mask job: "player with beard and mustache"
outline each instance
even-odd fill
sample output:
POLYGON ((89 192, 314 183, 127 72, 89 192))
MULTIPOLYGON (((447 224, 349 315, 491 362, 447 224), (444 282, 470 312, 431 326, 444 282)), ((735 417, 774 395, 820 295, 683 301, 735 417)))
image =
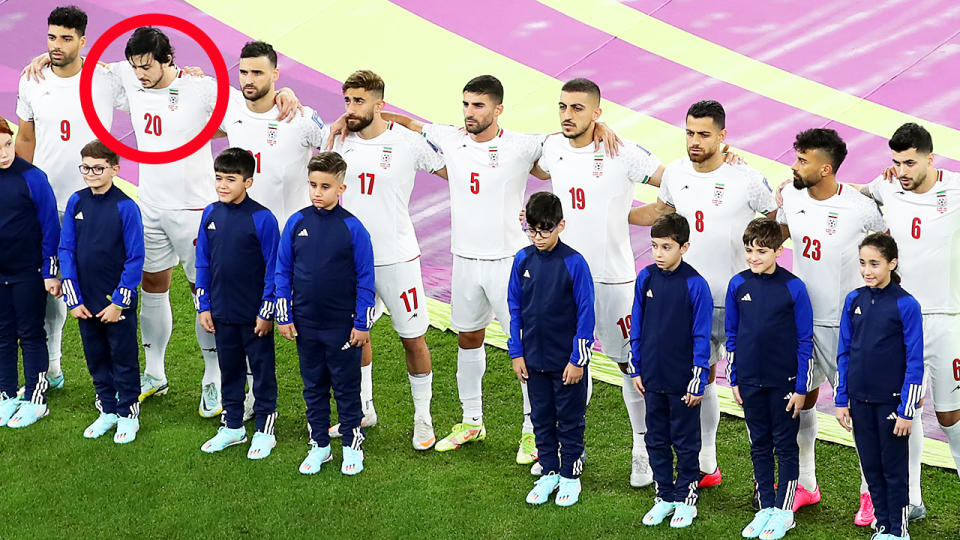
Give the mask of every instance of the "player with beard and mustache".
POLYGON ((711 371, 701 408, 700 488, 716 485, 722 481, 716 454, 716 436, 720 417, 719 401, 715 384, 716 364, 725 353, 726 338, 724 324, 727 283, 732 276, 747 269, 741 238, 748 223, 759 213, 774 219, 777 211, 776 203, 766 179, 761 172, 744 164, 730 165, 722 151, 726 137, 725 110, 716 100, 696 102, 688 108, 686 119, 686 135, 687 157, 672 162, 664 172, 656 204, 639 207, 631 211, 630 224, 650 226, 659 215, 676 211, 685 217, 691 225, 689 249, 685 255, 685 261, 695 268, 709 283, 714 303, 713 322, 711 336, 711 371))
MULTIPOLYGON (((77 168, 81 148, 95 137, 84 117, 79 101, 79 81, 83 60, 79 55, 86 43, 87 14, 75 6, 57 7, 49 14, 47 39, 49 67, 43 68, 44 79, 36 81, 25 75, 19 81, 17 108, 19 128, 15 146, 17 155, 45 172, 54 192, 61 222, 68 198, 75 192, 87 186, 77 168)), ((48 294, 45 321, 49 359, 49 368, 46 375, 51 388, 63 388, 64 376, 61 367, 61 345, 62 331, 66 318, 66 305, 54 296, 48 294)), ((124 107, 125 99, 122 87, 102 66, 96 66, 91 91, 95 108, 102 123, 108 131, 112 125, 114 107, 124 107)))
MULTIPOLYGON (((373 246, 377 305, 374 320, 382 314, 384 306, 389 310, 394 328, 400 337, 404 349, 414 407, 413 448, 418 451, 429 450, 436 442, 430 410, 433 377, 430 352, 425 339, 429 318, 420 265, 420 251, 409 211, 409 203, 417 170, 424 170, 447 178, 443 157, 422 136, 400 125, 381 118, 385 83, 376 73, 364 70, 353 73, 342 85, 346 112, 344 117, 349 134, 333 147, 347 162, 346 189, 342 197, 343 206, 357 217, 369 232, 373 246)), ((372 407, 372 381, 370 377, 372 350, 369 343, 364 345, 362 366, 361 399, 364 406, 363 426, 373 425, 376 417, 372 407)))
MULTIPOLYGON (((507 300, 507 288, 515 253, 530 242, 515 219, 522 209, 527 180, 541 154, 543 135, 523 134, 500 128, 499 118, 504 109, 502 83, 493 75, 481 75, 470 80, 462 90, 463 127, 439 124, 427 124, 397 113, 381 113, 384 120, 393 121, 422 134, 443 153, 447 168, 451 213, 451 250, 454 254, 451 284, 451 325, 458 333, 457 385, 463 413, 462 422, 455 425, 450 434, 437 442, 436 451, 448 451, 485 438, 482 401, 482 378, 486 369, 485 330, 495 316, 506 333, 509 329, 510 316, 507 300)), ((527 466, 538 459, 526 384, 520 384, 523 400, 523 422, 516 462, 527 466)), ((615 153, 616 135, 599 123, 595 133, 595 146, 603 140, 608 150, 615 153)))
MULTIPOLYGON (((858 263, 858 245, 869 232, 885 232, 887 228, 876 204, 856 190, 838 183, 835 173, 848 153, 845 144, 835 130, 818 128, 800 132, 795 139, 796 160, 793 166, 793 186, 782 189, 783 205, 776 215, 785 235, 793 240, 793 271, 807 286, 813 310, 814 367, 803 411, 800 415, 798 442, 800 453, 799 485, 795 494, 794 510, 820 501, 821 495, 815 473, 815 445, 817 430, 816 404, 820 386, 826 381, 835 387, 836 381, 840 318, 843 300, 849 292, 863 285, 858 263)), ((867 493, 866 482, 861 475, 861 494, 867 493)))

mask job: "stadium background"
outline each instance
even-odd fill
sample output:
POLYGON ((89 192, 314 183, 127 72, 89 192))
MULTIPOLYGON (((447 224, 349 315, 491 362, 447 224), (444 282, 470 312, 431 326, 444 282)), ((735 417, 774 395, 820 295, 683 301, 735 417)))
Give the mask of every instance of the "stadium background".
MULTIPOLYGON (((943 0, 850 2, 651 0, 585 2, 572 0, 490 0, 483 2, 404 0, 239 2, 216 0, 77 0, 89 16, 87 50, 109 25, 134 14, 161 12, 185 18, 202 28, 220 47, 235 86, 239 49, 250 38, 271 42, 281 54, 279 86, 289 86, 329 123, 343 111, 340 82, 355 69, 370 68, 385 78, 387 108, 439 123, 461 124, 460 91, 469 77, 488 72, 503 80, 506 92, 501 125, 514 131, 557 132, 556 98, 563 80, 585 76, 599 83, 604 95, 602 118, 621 136, 642 144, 666 163, 684 155, 683 122, 686 106, 700 99, 718 99, 727 110, 728 141, 775 186, 790 177, 793 134, 808 127, 833 127, 846 139, 850 153, 838 176, 842 182, 864 183, 875 177, 890 160, 886 140, 903 121, 918 121, 933 133, 938 166, 960 171, 960 71, 955 69, 960 45, 960 4, 943 0)), ((448 194, 444 180, 421 173, 410 206, 423 254, 422 263, 434 327, 447 328, 450 272, 448 194)), ((0 0, 0 114, 14 122, 18 74, 30 58, 45 51, 46 16, 53 7, 69 2, 45 0, 0 0)), ((953 467, 941 433, 927 406, 925 463, 953 467)), ((214 70, 199 46, 180 33, 167 29, 175 46, 177 63, 214 70)), ((832 418, 828 392, 822 392, 821 439, 849 442, 832 418)), ((647 228, 633 227, 632 239, 638 267, 650 263, 647 228)), ((128 116, 117 113, 112 134, 135 147, 128 116)), ((593 376, 619 384, 619 375, 600 361, 593 376)), ((656 188, 637 187, 635 206, 656 200, 656 188)), ((109 46, 103 60, 121 60, 125 36, 109 46)), ((123 161, 122 176, 136 186, 136 165, 123 161)), ((502 347, 503 339, 495 322, 487 342, 502 347)), ((550 188, 531 176, 528 192, 550 188)), ((725 412, 738 412, 728 396, 722 395, 725 412)), ((226 146, 223 139, 214 143, 214 152, 226 146)), ((789 249, 781 262, 790 268, 789 249)))

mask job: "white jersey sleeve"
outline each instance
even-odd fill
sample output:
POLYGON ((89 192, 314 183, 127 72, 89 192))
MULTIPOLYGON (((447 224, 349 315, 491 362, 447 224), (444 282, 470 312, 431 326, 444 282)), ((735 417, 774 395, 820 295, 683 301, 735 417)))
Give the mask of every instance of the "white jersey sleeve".
POLYGON ((754 212, 766 215, 777 209, 776 201, 773 195, 772 190, 765 176, 757 170, 744 166, 734 166, 734 169, 741 170, 748 174, 749 181, 747 185, 748 195, 748 205, 754 212))
POLYGON ((625 160, 629 181, 635 183, 647 183, 661 165, 660 160, 654 155, 638 144, 626 144, 621 148, 620 158, 625 160))
POLYGON ((410 149, 414 155, 416 169, 426 171, 432 173, 441 169, 445 166, 444 160, 439 150, 426 139, 422 137, 416 137, 410 139, 410 149))
POLYGON ((36 84, 24 75, 19 79, 16 112, 17 116, 22 120, 32 122, 34 118, 33 110, 31 102, 31 97, 29 89, 32 84, 36 84))
POLYGON ((882 183, 886 181, 882 174, 869 183, 867 187, 868 192, 872 198, 876 201, 877 204, 884 205, 883 192, 881 188, 882 183))
POLYGON ((863 233, 878 232, 886 232, 888 228, 881 213, 875 201, 861 194, 857 190, 856 194, 860 196, 853 198, 858 201, 863 217, 863 233))
POLYGON ((661 179, 661 184, 658 193, 658 198, 668 205, 675 208, 676 206, 671 189, 671 179, 672 175, 669 168, 666 168, 661 179))
POLYGON ((330 130, 328 126, 324 124, 316 110, 313 110, 312 114, 301 122, 303 126, 303 138, 305 145, 311 148, 322 148, 329 137, 330 130))
POLYGON ((453 149, 453 139, 457 137, 460 130, 456 126, 441 124, 425 124, 422 128, 422 135, 432 144, 438 148, 442 152, 447 152, 453 149))

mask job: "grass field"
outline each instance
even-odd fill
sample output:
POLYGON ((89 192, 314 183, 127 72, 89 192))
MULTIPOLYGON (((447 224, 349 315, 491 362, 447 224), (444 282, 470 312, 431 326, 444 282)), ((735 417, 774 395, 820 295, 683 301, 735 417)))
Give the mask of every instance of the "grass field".
MULTIPOLYGON (((752 471, 743 421, 724 415, 720 424, 719 453, 724 483, 701 492, 700 515, 690 530, 648 529, 639 521, 653 500, 653 488, 629 488, 630 432, 619 388, 598 383, 587 417, 587 456, 581 502, 573 508, 531 507, 522 502, 534 478, 514 460, 520 425, 520 394, 506 353, 488 348, 488 372, 484 380, 487 440, 450 453, 415 453, 410 446, 413 411, 400 343, 385 319, 375 327, 374 393, 380 424, 367 431, 365 471, 357 477, 346 478, 339 473, 340 449, 334 447, 335 460, 316 476, 301 476, 296 470, 308 447, 295 347, 289 342, 279 343, 277 372, 279 385, 278 447, 265 462, 246 460, 246 447, 234 447, 213 456, 202 453, 199 446, 216 431, 217 421, 197 416, 202 361, 194 338, 192 302, 181 272, 177 272, 172 294, 176 329, 166 356, 171 393, 144 403, 139 440, 128 446, 114 445, 110 436, 88 442, 81 432, 96 416, 92 384, 83 361, 75 321, 68 321, 64 342, 65 389, 48 393, 52 415, 25 430, 0 429, 0 538, 102 538, 123 537, 226 538, 281 537, 578 538, 582 537, 735 538, 752 516, 750 501, 752 471)), ((797 514, 798 526, 787 538, 868 538, 870 531, 852 525, 860 479, 853 449, 818 442, 818 470, 824 501, 797 514)), ((924 466, 923 486, 929 517, 911 527, 912 538, 950 538, 958 534, 960 486, 955 472, 924 466)), ((461 417, 455 378, 457 343, 454 335, 431 330, 427 336, 435 366, 433 416, 439 437, 461 417)))

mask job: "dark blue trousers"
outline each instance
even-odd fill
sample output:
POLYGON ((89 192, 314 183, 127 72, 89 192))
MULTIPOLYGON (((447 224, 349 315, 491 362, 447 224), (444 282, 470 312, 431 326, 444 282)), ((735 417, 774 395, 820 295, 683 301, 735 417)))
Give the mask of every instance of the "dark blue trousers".
POLYGON ((531 420, 533 424, 539 458, 544 474, 557 473, 564 478, 579 478, 583 470, 583 460, 585 420, 589 369, 585 367, 583 377, 576 385, 563 385, 562 371, 543 372, 529 370, 527 384, 531 407, 531 420))
POLYGON ((130 308, 123 310, 120 320, 115 323, 103 323, 98 318, 78 319, 78 325, 88 368, 92 378, 97 397, 96 407, 102 412, 137 419, 140 410, 138 398, 140 391, 139 343, 137 333, 137 308, 135 303, 130 308))
POLYGON ((231 324, 214 319, 215 337, 221 374, 221 388, 224 411, 224 424, 231 429, 237 429, 243 427, 244 400, 248 358, 253 377, 254 411, 257 431, 273 436, 276 417, 277 387, 275 368, 275 347, 273 331, 259 338, 254 332, 254 324, 231 324))
POLYGON ((701 447, 700 418, 700 406, 688 407, 682 399, 685 394, 671 394, 648 391, 644 394, 647 408, 646 415, 647 431, 645 441, 654 478, 657 496, 667 502, 677 502, 695 505, 698 498, 697 486, 699 481, 699 454, 701 447), (674 481, 674 452, 676 456, 676 478, 674 481))
POLYGON ((346 327, 338 329, 312 330, 307 327, 297 326, 298 333, 297 340, 301 374, 304 385, 303 395, 306 403, 306 415, 311 437, 321 448, 330 444, 328 430, 330 423, 330 388, 336 401, 343 446, 361 450, 365 436, 360 425, 363 415, 360 397, 361 363, 361 348, 350 346, 348 342, 352 327, 346 327))
POLYGON ((792 510, 794 495, 798 483, 799 467, 799 450, 797 442, 797 436, 799 428, 799 417, 794 419, 786 407, 793 390, 791 386, 777 387, 763 387, 740 384, 739 390, 743 403, 744 414, 749 432, 751 445, 751 456, 754 468, 754 477, 758 487, 761 508, 776 508, 792 510), (779 479, 775 480, 775 455, 779 470, 779 479), (776 481, 779 489, 773 488, 776 481))
POLYGON ((17 350, 18 344, 22 353, 26 393, 25 398, 36 404, 46 403, 45 394, 48 384, 45 375, 49 364, 44 323, 47 292, 44 287, 41 275, 38 271, 36 276, 22 281, 0 283, 0 393, 5 393, 9 397, 16 396, 18 388, 18 354, 17 350))
POLYGON ((878 529, 883 526, 885 533, 904 537, 907 533, 907 517, 909 500, 908 481, 908 456, 909 450, 908 437, 898 437, 893 434, 898 403, 869 403, 851 399, 850 412, 854 427, 853 433, 862 468, 874 506, 878 529))

